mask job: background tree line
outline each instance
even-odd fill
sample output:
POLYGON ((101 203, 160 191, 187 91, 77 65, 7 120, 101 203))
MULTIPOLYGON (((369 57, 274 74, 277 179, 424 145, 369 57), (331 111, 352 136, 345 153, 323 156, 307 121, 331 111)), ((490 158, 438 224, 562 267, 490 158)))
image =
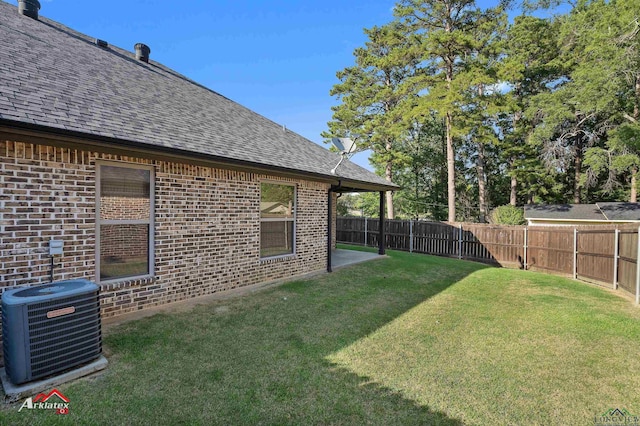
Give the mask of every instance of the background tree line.
MULTIPOLYGON (((636 183, 640 159, 640 3, 636 0, 580 0, 570 3, 544 0, 517 4, 504 1, 492 8, 480 8, 475 0, 401 0, 395 5, 390 23, 365 30, 367 43, 354 51, 355 64, 337 73, 339 81, 330 91, 339 101, 324 137, 353 137, 361 149, 371 149, 371 160, 376 172, 404 188, 387 196, 387 216, 394 216, 456 221, 486 221, 492 208, 503 205, 520 206, 527 203, 586 203, 598 201, 636 201, 636 183), (538 17, 540 9, 556 6, 567 12, 548 17, 538 17)), ((375 195, 341 198, 342 209, 364 211, 373 215, 378 209, 375 195)))

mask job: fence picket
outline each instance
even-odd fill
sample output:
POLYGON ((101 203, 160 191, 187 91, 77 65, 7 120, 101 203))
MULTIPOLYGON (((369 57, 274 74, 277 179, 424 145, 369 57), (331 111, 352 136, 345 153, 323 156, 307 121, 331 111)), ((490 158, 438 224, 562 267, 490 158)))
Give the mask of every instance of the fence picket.
MULTIPOLYGON (((637 261, 640 243, 640 229, 635 226, 615 226, 547 227, 501 226, 478 224, 454 224, 438 222, 387 220, 385 224, 385 243, 388 248, 413 252, 467 259, 497 265, 557 273, 602 284, 624 292, 640 301, 640 265, 637 261)), ((362 218, 338 218, 336 230, 338 241, 342 243, 377 246, 379 221, 362 218)))

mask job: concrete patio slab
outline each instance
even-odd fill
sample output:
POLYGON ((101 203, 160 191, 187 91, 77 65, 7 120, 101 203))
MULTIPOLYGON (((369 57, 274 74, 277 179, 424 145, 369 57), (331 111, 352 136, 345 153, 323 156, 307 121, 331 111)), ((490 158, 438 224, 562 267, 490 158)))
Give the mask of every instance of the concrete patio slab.
POLYGON ((364 252, 352 250, 337 249, 332 251, 331 264, 332 262, 332 269, 336 270, 335 269, 348 266, 359 263, 379 259, 383 259, 387 257, 386 255, 380 255, 376 253, 364 252))

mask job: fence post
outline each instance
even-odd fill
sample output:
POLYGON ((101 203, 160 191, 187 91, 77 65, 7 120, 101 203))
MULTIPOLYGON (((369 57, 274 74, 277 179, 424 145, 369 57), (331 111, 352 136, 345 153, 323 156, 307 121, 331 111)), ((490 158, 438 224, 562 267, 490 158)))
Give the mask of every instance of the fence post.
POLYGON ((365 215, 364 220, 364 245, 366 248, 367 244, 367 229, 368 221, 367 223, 367 218, 365 215))
POLYGON ((458 258, 461 259, 462 259, 462 233, 463 229, 462 228, 462 224, 459 224, 458 241, 458 258))
POLYGON ((636 304, 640 304, 640 226, 638 229, 638 250, 636 256, 636 299, 635 297, 636 304))
POLYGON ((524 257, 523 262, 524 270, 527 270, 527 263, 528 259, 527 259, 528 239, 528 230, 525 226, 524 231, 524 247, 523 249, 524 253, 524 257))
POLYGON ((574 228, 574 238, 573 263, 573 280, 577 279, 577 237, 578 233, 577 228, 574 228))
POLYGON ((614 247, 614 260, 613 283, 613 289, 617 289, 618 285, 618 273, 619 251, 619 229, 616 228, 614 232, 615 236, 614 247))
POLYGON ((409 250, 411 254, 413 251, 413 220, 410 220, 410 231, 409 250))

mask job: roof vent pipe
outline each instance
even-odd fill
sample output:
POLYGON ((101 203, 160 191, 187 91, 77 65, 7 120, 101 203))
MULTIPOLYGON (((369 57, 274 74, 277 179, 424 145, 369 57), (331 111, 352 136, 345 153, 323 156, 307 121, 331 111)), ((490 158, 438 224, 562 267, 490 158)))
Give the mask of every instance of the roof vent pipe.
POLYGON ((19 0, 19 13, 23 15, 38 20, 38 12, 41 6, 39 0, 19 0))
POLYGON ((147 63, 149 62, 149 57, 151 50, 148 46, 142 43, 138 43, 134 46, 136 53, 136 59, 144 62, 147 63))

